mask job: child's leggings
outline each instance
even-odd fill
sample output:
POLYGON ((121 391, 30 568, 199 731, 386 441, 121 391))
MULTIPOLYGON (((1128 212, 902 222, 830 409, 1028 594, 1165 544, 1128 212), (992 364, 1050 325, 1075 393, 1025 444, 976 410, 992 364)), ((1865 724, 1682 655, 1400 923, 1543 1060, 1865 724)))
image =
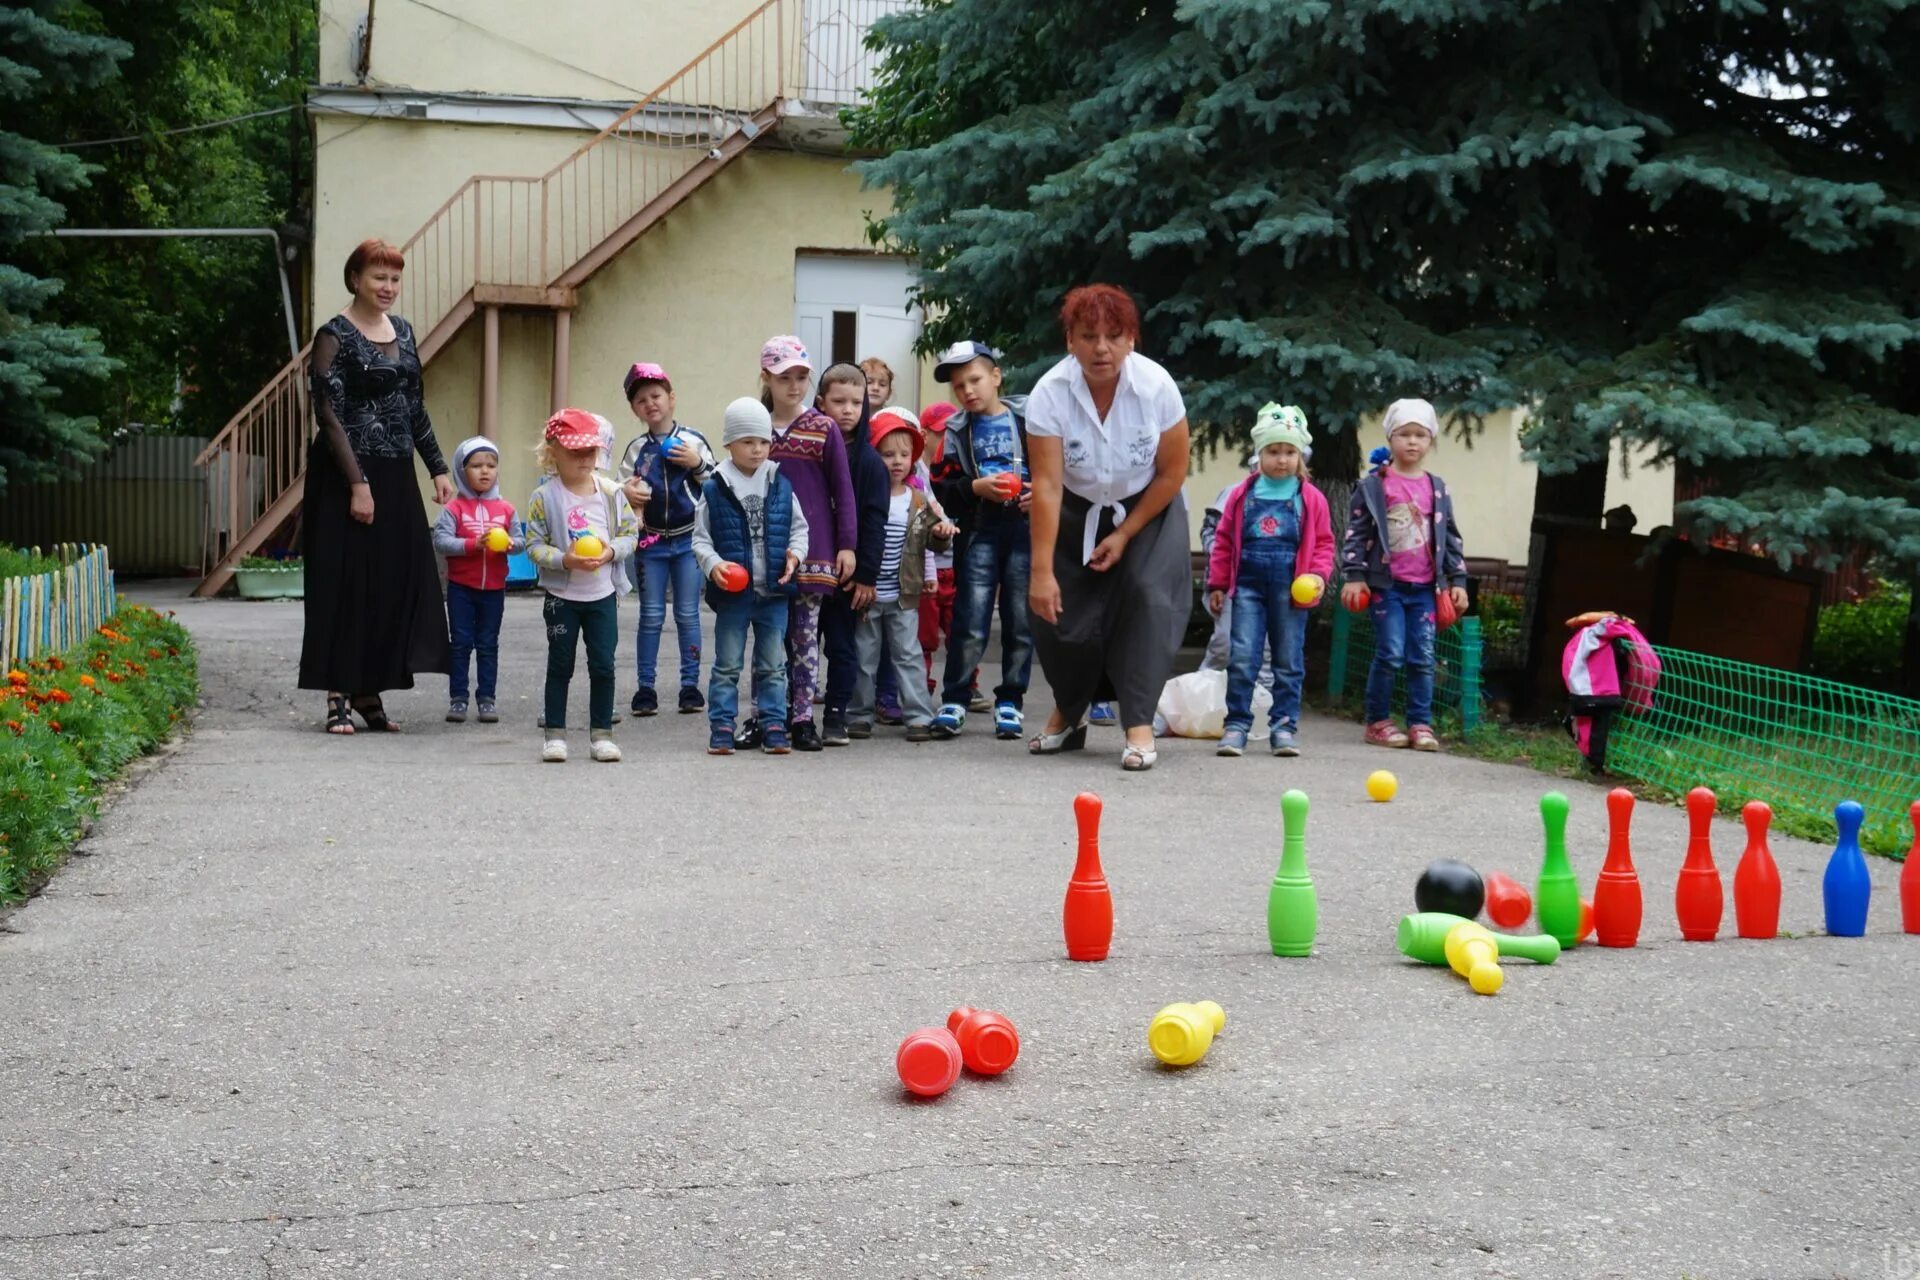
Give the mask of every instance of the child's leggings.
POLYGON ((611 731, 615 688, 615 655, 618 631, 616 597, 611 593, 597 600, 584 602, 569 600, 548 593, 542 608, 549 646, 545 694, 545 725, 549 736, 565 729, 569 685, 574 673, 578 640, 584 636, 590 685, 589 712, 591 729, 611 731))

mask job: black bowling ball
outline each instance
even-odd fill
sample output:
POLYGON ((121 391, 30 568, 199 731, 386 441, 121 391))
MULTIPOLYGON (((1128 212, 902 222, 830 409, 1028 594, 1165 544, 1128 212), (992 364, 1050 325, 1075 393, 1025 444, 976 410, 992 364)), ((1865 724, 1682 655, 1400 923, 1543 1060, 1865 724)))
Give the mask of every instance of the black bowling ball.
POLYGON ((1470 866, 1455 859, 1436 859, 1425 868, 1416 882, 1414 896, 1417 909, 1423 912, 1444 912, 1471 920, 1476 918, 1484 906, 1485 890, 1481 876, 1470 866))

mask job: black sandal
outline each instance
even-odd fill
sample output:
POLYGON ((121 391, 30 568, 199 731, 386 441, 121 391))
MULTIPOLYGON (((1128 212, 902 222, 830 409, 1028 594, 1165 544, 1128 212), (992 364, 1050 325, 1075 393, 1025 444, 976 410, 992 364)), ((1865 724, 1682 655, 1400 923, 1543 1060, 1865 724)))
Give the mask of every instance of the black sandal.
POLYGON ((367 729, 372 732, 381 733, 386 732, 397 733, 401 731, 400 726, 389 719, 385 712, 381 698, 377 694, 367 698, 354 699, 352 703, 353 710, 357 711, 365 722, 367 729))
POLYGON ((325 725, 325 733, 338 736, 350 736, 356 732, 349 709, 348 699, 344 694, 328 695, 325 725))

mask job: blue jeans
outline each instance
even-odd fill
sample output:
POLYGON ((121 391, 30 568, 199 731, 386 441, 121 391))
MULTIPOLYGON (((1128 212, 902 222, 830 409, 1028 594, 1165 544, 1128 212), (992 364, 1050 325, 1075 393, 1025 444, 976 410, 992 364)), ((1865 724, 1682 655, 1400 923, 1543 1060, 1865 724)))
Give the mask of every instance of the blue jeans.
POLYGON ((994 690, 995 701, 1022 707, 1030 676, 1033 648, 1028 609, 1031 557, 1029 526, 1024 518, 988 517, 986 526, 964 534, 955 556, 955 597, 953 625, 948 640, 941 702, 965 706, 970 699, 974 672, 984 652, 991 625, 996 588, 999 595, 1002 648, 1001 680, 994 690))
POLYGON ((668 591, 672 593, 676 636, 679 647, 679 676, 681 686, 699 686, 701 647, 699 605, 703 582, 691 544, 691 532, 660 539, 637 553, 640 604, 636 646, 636 664, 639 687, 651 689, 655 685, 658 655, 665 622, 668 591))
POLYGON ((1392 694, 1397 673, 1404 665, 1407 675, 1407 721, 1409 725, 1431 725, 1435 661, 1435 587, 1432 583, 1412 584, 1395 581, 1387 591, 1374 593, 1370 608, 1375 648, 1365 691, 1365 716, 1369 724, 1390 718, 1392 694))
POLYGON ((713 663, 707 692, 710 726, 734 728, 748 629, 751 624, 754 638, 753 671, 756 712, 762 724, 779 725, 786 721, 788 708, 786 635, 791 598, 784 595, 764 596, 750 589, 736 598, 728 598, 716 612, 713 663))
POLYGON ((447 608, 450 632, 449 699, 465 700, 468 696, 469 655, 477 654, 477 697, 484 702, 493 701, 496 695, 500 631, 505 597, 504 589, 479 589, 449 580, 447 587, 447 608))
POLYGON ((1269 714, 1269 729, 1297 730, 1304 676, 1304 647, 1309 611, 1296 607, 1291 601, 1291 555, 1284 573, 1252 572, 1250 566, 1242 564, 1231 600, 1231 643, 1228 673, 1225 727, 1251 730, 1253 693, 1266 654, 1271 648, 1273 701, 1269 714))

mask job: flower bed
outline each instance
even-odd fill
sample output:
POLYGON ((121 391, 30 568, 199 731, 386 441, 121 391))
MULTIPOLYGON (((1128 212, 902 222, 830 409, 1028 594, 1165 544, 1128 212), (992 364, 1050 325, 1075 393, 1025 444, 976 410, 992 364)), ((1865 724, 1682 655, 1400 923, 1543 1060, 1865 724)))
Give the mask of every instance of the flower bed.
POLYGON ((20 898, 38 889, 96 813, 102 788, 130 762, 164 742, 198 696, 197 657, 187 632, 175 621, 141 605, 126 604, 78 649, 26 663, 6 672, 0 692, 0 900, 20 898))

